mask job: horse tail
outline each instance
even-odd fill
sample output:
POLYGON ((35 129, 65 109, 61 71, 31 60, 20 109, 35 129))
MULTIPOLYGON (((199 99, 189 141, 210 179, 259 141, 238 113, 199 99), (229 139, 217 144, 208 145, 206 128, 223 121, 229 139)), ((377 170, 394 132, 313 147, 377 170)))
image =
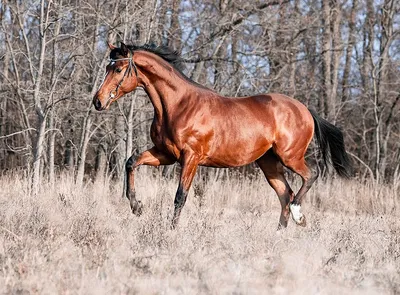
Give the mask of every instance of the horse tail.
POLYGON ((328 166, 329 161, 328 156, 329 152, 331 157, 331 162, 334 168, 340 177, 349 178, 351 174, 351 163, 346 152, 344 144, 343 134, 340 129, 335 126, 319 116, 315 111, 309 110, 314 120, 315 131, 316 137, 322 156, 325 166, 328 166))

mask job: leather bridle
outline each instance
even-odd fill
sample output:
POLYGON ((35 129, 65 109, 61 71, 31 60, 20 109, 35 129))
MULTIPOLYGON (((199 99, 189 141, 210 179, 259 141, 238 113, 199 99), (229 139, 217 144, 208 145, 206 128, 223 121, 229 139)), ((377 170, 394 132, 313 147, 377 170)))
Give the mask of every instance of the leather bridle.
POLYGON ((114 91, 113 89, 110 93, 109 99, 107 103, 108 105, 112 99, 117 95, 119 87, 121 86, 126 76, 131 76, 132 74, 132 67, 136 76, 136 79, 138 79, 138 73, 137 68, 133 60, 133 54, 130 50, 128 54, 129 57, 126 58, 110 59, 110 63, 116 62, 119 61, 128 60, 129 62, 127 69, 126 69, 122 78, 119 82, 117 86, 114 91))

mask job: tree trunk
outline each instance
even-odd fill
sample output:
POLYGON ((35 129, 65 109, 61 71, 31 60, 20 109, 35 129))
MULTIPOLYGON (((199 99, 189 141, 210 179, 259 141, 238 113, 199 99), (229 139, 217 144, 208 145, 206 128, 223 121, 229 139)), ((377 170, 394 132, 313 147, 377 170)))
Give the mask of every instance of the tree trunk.
POLYGON ((54 130, 54 114, 52 110, 49 114, 49 126, 50 132, 48 150, 48 166, 49 180, 50 184, 53 188, 55 180, 55 141, 56 133, 54 130))
POLYGON ((113 154, 113 165, 114 163, 113 171, 114 177, 119 183, 122 179, 125 171, 124 166, 126 159, 126 144, 128 143, 123 141, 126 139, 125 130, 124 116, 123 111, 124 101, 120 99, 119 106, 122 106, 121 115, 116 115, 115 117, 113 129, 114 130, 115 146, 113 154))
POLYGON ((91 113, 91 111, 89 110, 83 124, 85 127, 82 131, 81 142, 79 150, 78 164, 77 166, 76 183, 79 187, 83 184, 84 172, 85 168, 85 164, 87 149, 90 138, 90 132, 92 124, 91 113))
MULTIPOLYGON (((290 66, 289 79, 288 86, 289 84, 288 94, 289 96, 296 97, 296 75, 297 65, 296 60, 298 52, 298 46, 299 48, 298 42, 297 40, 293 40, 293 44, 292 44, 290 49, 289 50, 289 58, 290 66)), ((299 1, 297 0, 295 1, 294 2, 294 14, 299 15, 299 1)))
POLYGON ((331 85, 331 89, 329 103, 330 105, 329 110, 329 114, 328 118, 330 118, 334 124, 335 123, 337 114, 336 115, 337 107, 337 102, 336 100, 338 88, 339 66, 340 61, 342 52, 341 47, 342 46, 341 41, 340 25, 341 21, 341 8, 338 0, 332 10, 332 29, 333 27, 332 36, 332 50, 333 48, 332 57, 331 78, 332 80, 331 85))
POLYGON ((37 74, 35 80, 34 97, 34 103, 38 121, 37 136, 35 146, 33 164, 33 169, 32 184, 34 196, 38 193, 40 184, 41 176, 41 171, 40 171, 43 147, 45 136, 46 119, 46 115, 43 108, 41 104, 41 95, 40 97, 41 82, 43 71, 46 47, 46 28, 47 30, 49 16, 51 3, 47 3, 47 11, 44 5, 46 5, 45 0, 41 0, 41 10, 39 28, 40 26, 40 49, 39 62, 37 74))
MULTIPOLYGON (((134 107, 137 100, 137 94, 136 91, 133 95, 132 99, 129 104, 130 105, 129 112, 127 118, 127 130, 126 137, 125 162, 132 156, 133 152, 133 135, 134 129, 133 131, 134 111, 134 107)), ((127 176, 125 172, 124 175, 123 188, 123 192, 122 197, 124 198, 125 197, 126 189, 126 178, 127 176)))
POLYGON ((75 161, 74 160, 73 142, 69 139, 68 139, 65 144, 64 153, 64 164, 68 171, 73 171, 75 161))
POLYGON ((128 158, 132 155, 133 145, 133 127, 134 111, 135 103, 137 99, 137 93, 135 92, 129 104, 130 106, 128 115, 127 120, 127 131, 126 142, 125 159, 128 160, 128 158))
POLYGON ((387 151, 387 139, 390 135, 391 131, 390 125, 391 127, 390 121, 383 121, 383 104, 384 98, 389 96, 389 91, 387 91, 388 79, 388 66, 390 62, 389 51, 390 46, 393 41, 393 20, 395 9, 394 0, 385 0, 382 10, 381 22, 380 47, 379 54, 380 52, 380 57, 377 70, 378 73, 377 78, 377 84, 375 104, 377 123, 376 130, 377 134, 377 138, 380 137, 377 143, 377 150, 379 149, 377 161, 377 174, 383 177, 385 176, 387 151))
POLYGON ((349 25, 348 24, 349 29, 347 42, 347 46, 345 62, 343 74, 342 85, 342 91, 341 98, 342 102, 346 102, 349 98, 349 91, 350 83, 349 79, 350 71, 352 63, 353 50, 355 42, 355 31, 356 13, 358 4, 358 0, 353 0, 351 12, 350 14, 349 25))
POLYGON ((328 119, 331 112, 331 95, 332 91, 331 78, 331 25, 330 0, 322 0, 322 15, 323 37, 322 41, 323 45, 322 47, 323 61, 322 65, 323 75, 322 74, 323 85, 322 90, 324 103, 323 105, 324 109, 323 112, 328 119))
POLYGON ((43 152, 43 149, 45 137, 46 121, 45 117, 39 117, 38 123, 37 126, 37 135, 34 152, 33 158, 32 191, 33 195, 37 195, 39 193, 41 177, 41 160, 43 152))
POLYGON ((179 22, 179 12, 181 1, 182 0, 169 0, 172 1, 172 10, 170 26, 169 32, 168 45, 169 46, 180 52, 182 47, 182 31, 179 22))
POLYGON ((102 181, 104 178, 107 166, 107 161, 106 148, 104 145, 104 143, 97 145, 96 154, 96 160, 95 165, 96 177, 96 181, 102 181))
POLYGON ((372 52, 373 44, 375 40, 374 36, 375 14, 373 4, 373 0, 367 0, 367 12, 364 24, 364 32, 363 49, 362 74, 361 74, 363 90, 364 90, 364 95, 370 96, 371 94, 370 92, 372 83, 371 79, 372 65, 372 52))
MULTIPOLYGON (((92 105, 90 102, 87 108, 86 116, 83 119, 83 130, 81 134, 80 147, 79 146, 78 156, 77 171, 75 181, 78 186, 82 186, 84 177, 86 156, 88 144, 91 136, 92 119, 91 116, 92 105)), ((103 72, 98 70, 104 68, 106 64, 106 59, 108 52, 106 51, 103 56, 102 61, 99 67, 95 66, 91 67, 92 79, 90 87, 89 100, 95 95, 100 78, 103 72)), ((99 15, 96 15, 96 19, 95 30, 93 31, 91 49, 93 53, 97 53, 98 43, 98 39, 99 35, 98 32, 100 24, 100 19, 99 15)), ((118 5, 115 5, 112 20, 115 20, 118 12, 118 5)), ((115 32, 110 32, 108 40, 113 40, 115 36, 115 32)), ((96 65, 96 54, 92 54, 92 64, 96 65)), ((97 9, 99 9, 100 3, 98 3, 97 9)))

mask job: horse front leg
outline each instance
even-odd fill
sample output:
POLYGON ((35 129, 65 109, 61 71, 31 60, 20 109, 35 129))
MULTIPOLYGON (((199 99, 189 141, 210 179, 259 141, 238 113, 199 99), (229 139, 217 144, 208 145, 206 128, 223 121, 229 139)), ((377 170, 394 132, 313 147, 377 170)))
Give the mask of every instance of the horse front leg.
POLYGON ((143 206, 141 201, 136 200, 136 196, 134 188, 134 170, 141 165, 157 166, 164 165, 169 165, 175 163, 175 160, 166 155, 158 150, 156 147, 152 147, 152 148, 140 154, 134 162, 133 154, 126 163, 126 196, 130 202, 130 206, 133 214, 137 215, 137 216, 141 215, 143 206))
POLYGON ((179 221, 181 211, 186 201, 188 193, 197 169, 199 161, 197 155, 191 151, 187 151, 183 153, 181 160, 182 169, 181 172, 179 186, 175 197, 174 204, 174 215, 172 221, 172 228, 175 228, 179 221))

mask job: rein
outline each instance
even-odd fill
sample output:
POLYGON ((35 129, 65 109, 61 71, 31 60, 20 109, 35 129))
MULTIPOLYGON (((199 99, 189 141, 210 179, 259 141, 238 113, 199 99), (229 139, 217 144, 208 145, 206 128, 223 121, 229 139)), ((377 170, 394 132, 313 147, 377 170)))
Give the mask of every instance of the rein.
POLYGON ((130 50, 129 52, 129 56, 128 58, 110 59, 110 62, 113 62, 125 60, 129 60, 129 64, 127 69, 126 69, 122 78, 115 89, 115 90, 110 93, 110 97, 111 99, 115 97, 117 95, 119 87, 121 86, 124 80, 128 73, 128 76, 132 75, 132 68, 133 68, 137 79, 138 79, 138 75, 137 68, 133 60, 133 54, 130 50))

